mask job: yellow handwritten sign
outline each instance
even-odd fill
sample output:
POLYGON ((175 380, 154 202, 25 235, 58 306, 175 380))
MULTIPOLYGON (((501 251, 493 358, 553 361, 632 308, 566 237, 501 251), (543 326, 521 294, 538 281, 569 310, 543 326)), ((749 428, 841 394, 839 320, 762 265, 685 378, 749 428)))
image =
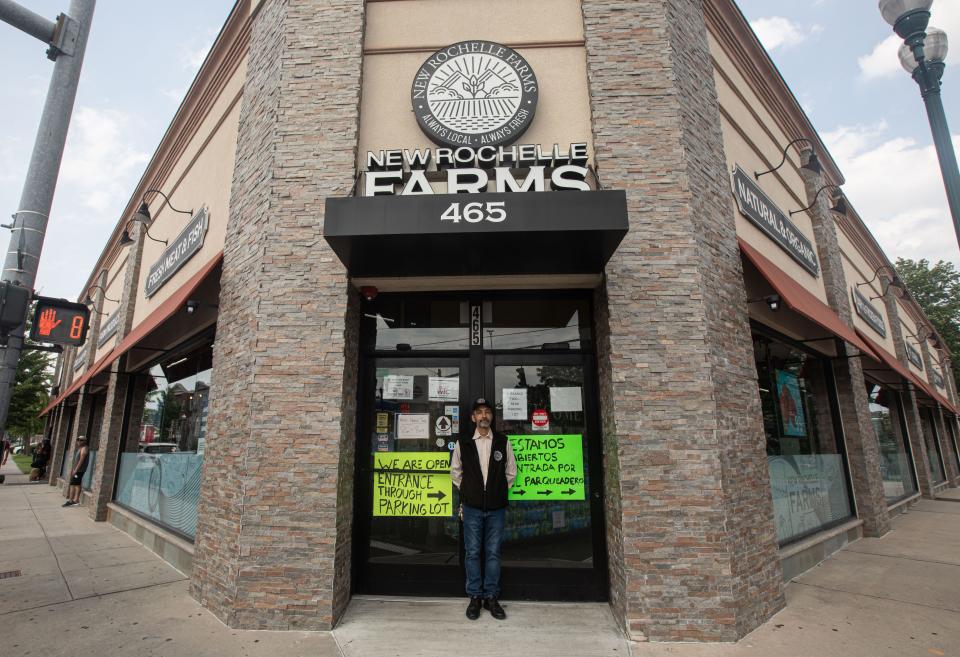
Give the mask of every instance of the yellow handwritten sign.
POLYGON ((374 453, 374 470, 445 472, 449 473, 450 467, 450 452, 392 452, 374 453))
POLYGON ((387 452, 374 454, 373 513, 374 517, 448 517, 452 515, 452 482, 449 472, 450 452, 387 452))

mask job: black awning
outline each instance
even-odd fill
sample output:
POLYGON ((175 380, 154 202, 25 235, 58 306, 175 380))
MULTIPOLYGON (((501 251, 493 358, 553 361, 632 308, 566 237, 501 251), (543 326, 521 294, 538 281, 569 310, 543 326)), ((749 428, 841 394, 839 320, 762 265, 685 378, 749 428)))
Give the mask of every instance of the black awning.
POLYGON ((389 277, 445 275, 562 274, 600 273, 628 231, 625 191, 559 191, 544 192, 330 198, 326 200, 324 237, 353 277, 389 277), (453 203, 459 203, 462 215, 467 204, 477 204, 473 208, 486 208, 488 203, 501 204, 507 215, 503 221, 493 222, 484 219, 471 224, 461 217, 459 222, 440 219, 453 203))

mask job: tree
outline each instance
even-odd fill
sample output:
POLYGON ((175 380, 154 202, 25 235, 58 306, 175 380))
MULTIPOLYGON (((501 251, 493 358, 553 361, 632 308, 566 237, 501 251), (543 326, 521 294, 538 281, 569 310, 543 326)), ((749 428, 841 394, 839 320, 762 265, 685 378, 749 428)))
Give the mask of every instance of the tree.
MULTIPOLYGON (((909 259, 897 258, 896 269, 907 288, 923 310, 932 325, 943 339, 947 350, 953 355, 960 355, 960 272, 956 271, 952 263, 941 260, 931 267, 926 259, 915 261, 909 259)), ((960 373, 955 366, 953 373, 956 381, 960 387, 960 373)), ((939 360, 939 355, 935 353, 930 354, 935 360, 939 360)))
POLYGON ((27 438, 42 432, 45 421, 38 415, 49 401, 49 389, 51 384, 50 353, 31 349, 27 345, 21 353, 8 413, 7 431, 16 436, 27 438))

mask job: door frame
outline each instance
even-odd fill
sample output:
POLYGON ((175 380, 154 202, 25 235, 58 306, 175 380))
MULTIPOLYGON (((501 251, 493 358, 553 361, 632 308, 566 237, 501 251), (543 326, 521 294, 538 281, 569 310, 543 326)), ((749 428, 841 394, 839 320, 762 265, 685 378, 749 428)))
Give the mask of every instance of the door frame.
POLYGON ((376 594, 411 596, 411 586, 416 586, 416 596, 462 596, 464 576, 462 532, 459 541, 460 558, 457 568, 417 565, 399 567, 368 563, 372 520, 369 484, 371 475, 370 442, 373 420, 368 393, 376 386, 376 366, 378 361, 401 367, 458 366, 461 370, 460 404, 463 432, 469 429, 469 409, 474 396, 490 397, 494 385, 493 368, 498 364, 535 364, 552 363, 581 365, 583 369, 585 428, 594 439, 588 442, 588 456, 591 466, 590 492, 591 536, 594 563, 591 569, 562 569, 571 576, 565 586, 545 585, 549 573, 559 569, 535 568, 506 568, 502 585, 505 596, 515 599, 582 601, 609 601, 609 575, 606 535, 604 447, 601 426, 599 387, 595 352, 596 330, 594 299, 589 291, 573 289, 472 292, 397 292, 397 296, 416 298, 430 297, 465 301, 469 307, 500 299, 581 298, 588 302, 591 316, 590 339, 575 350, 485 349, 482 344, 462 350, 449 350, 402 352, 379 350, 362 340, 359 352, 355 434, 354 496, 351 572, 351 591, 355 594, 371 593, 370 583, 375 583, 376 594))

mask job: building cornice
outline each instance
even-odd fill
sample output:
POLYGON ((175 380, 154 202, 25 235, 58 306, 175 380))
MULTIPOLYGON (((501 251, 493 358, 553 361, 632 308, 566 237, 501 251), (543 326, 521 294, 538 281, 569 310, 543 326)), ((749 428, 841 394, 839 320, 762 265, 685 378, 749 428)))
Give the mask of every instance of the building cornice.
POLYGON ((748 22, 733 0, 705 0, 704 7, 707 27, 750 85, 752 90, 763 102, 766 108, 776 119, 790 139, 807 138, 814 144, 824 170, 826 180, 829 184, 842 185, 844 181, 842 174, 794 95, 754 33, 748 22))

